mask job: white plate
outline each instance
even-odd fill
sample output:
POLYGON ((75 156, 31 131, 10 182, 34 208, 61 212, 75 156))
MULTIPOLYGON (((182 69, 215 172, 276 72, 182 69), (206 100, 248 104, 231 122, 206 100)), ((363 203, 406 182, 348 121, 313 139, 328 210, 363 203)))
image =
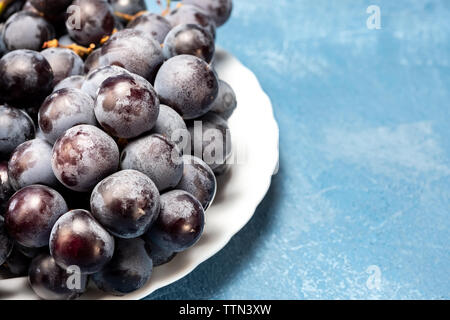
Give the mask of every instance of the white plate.
MULTIPOLYGON (((155 268, 151 280, 141 289, 123 297, 110 296, 93 289, 81 297, 85 299, 140 299, 147 296, 159 288, 166 286, 184 277, 194 270, 198 265, 214 255, 224 247, 237 232, 243 228, 253 215, 258 205, 262 201, 270 186, 272 176, 277 169, 278 161, 278 155, 279 130, 274 117, 270 100, 261 87, 255 75, 230 54, 218 48, 216 55, 215 66, 220 78, 229 83, 236 92, 238 103, 238 108, 230 119, 229 124, 234 146, 234 154, 239 156, 238 163, 232 166, 230 171, 218 179, 219 189, 214 203, 207 212, 205 229, 201 239, 194 247, 176 256, 174 260, 165 265, 155 268)), ((17 279, 0 280, 0 299, 33 299, 37 298, 29 287, 26 278, 15 278, 17 279)))

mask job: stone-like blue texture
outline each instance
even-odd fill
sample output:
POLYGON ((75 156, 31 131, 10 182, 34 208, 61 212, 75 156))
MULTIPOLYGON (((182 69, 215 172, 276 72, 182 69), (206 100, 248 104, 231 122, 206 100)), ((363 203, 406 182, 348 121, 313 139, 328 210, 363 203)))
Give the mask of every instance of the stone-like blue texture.
POLYGON ((280 126, 280 171, 273 181, 272 188, 250 222, 224 249, 185 278, 150 295, 151 299, 450 299, 450 1, 333 0, 234 0, 234 13, 230 22, 218 31, 218 44, 231 52, 255 73, 272 100, 276 117, 280 126), (366 8, 373 3, 381 8, 381 30, 368 30, 366 8), (380 271, 379 278, 371 270, 380 271))

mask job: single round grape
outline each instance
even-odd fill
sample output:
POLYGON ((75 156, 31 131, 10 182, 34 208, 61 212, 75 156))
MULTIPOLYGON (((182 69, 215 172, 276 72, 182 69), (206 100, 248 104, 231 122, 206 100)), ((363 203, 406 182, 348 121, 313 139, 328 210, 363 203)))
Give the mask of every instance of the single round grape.
POLYGON ((124 29, 112 35, 108 41, 103 45, 99 61, 100 66, 114 65, 122 67, 133 73, 142 76, 152 83, 158 70, 164 61, 164 57, 159 43, 155 40, 141 31, 132 29, 124 29))
POLYGON ((77 75, 82 75, 84 71, 84 63, 82 59, 73 51, 69 49, 63 48, 49 48, 42 51, 41 54, 46 58, 50 65, 53 71, 54 76, 53 85, 57 84, 62 80, 70 76, 77 75))
POLYGON ((87 73, 98 68, 99 68, 99 58, 101 54, 101 48, 96 48, 86 59, 84 65, 84 72, 87 73))
POLYGON ((219 92, 217 97, 213 103, 211 110, 226 120, 230 118, 237 106, 237 101, 236 96, 231 86, 223 80, 219 80, 219 92))
POLYGON ((103 37, 111 34, 115 25, 115 20, 110 4, 105 0, 75 0, 67 10, 66 27, 70 36, 77 43, 84 46, 88 46, 91 44, 98 44, 103 37))
POLYGON ((165 105, 160 105, 160 110, 158 118, 154 127, 151 132, 163 135, 168 139, 175 143, 182 150, 183 137, 187 135, 187 127, 185 122, 181 116, 173 109, 165 105))
POLYGON ((172 26, 168 20, 162 16, 157 14, 148 12, 137 17, 128 23, 127 28, 139 30, 150 36, 154 39, 159 43, 163 43, 165 38, 169 32, 172 28, 172 26))
POLYGON ((13 241, 8 237, 7 232, 5 226, 4 219, 1 215, 0 218, 0 265, 2 265, 6 260, 10 254, 13 248, 13 241))
POLYGON ((85 76, 79 75, 75 75, 66 78, 61 81, 54 87, 53 92, 55 92, 62 89, 80 89, 81 91, 81 88, 85 80, 85 76))
POLYGON ((28 274, 28 270, 31 262, 31 259, 27 257, 19 251, 16 247, 16 245, 15 244, 9 256, 6 260, 5 266, 6 264, 7 269, 12 275, 17 276, 24 276, 28 274))
POLYGON ((8 199, 13 195, 14 191, 14 190, 10 182, 10 180, 8 172, 8 163, 6 162, 0 162, 0 215, 3 215, 5 210, 7 206, 8 199))
POLYGON ((109 232, 118 237, 123 238, 136 238, 144 234, 156 219, 159 213, 160 206, 159 201, 159 192, 153 181, 144 174, 134 170, 123 170, 108 177, 99 183, 92 192, 91 201, 91 211, 93 215, 109 232))
POLYGON ((169 59, 178 55, 187 54, 196 56, 209 63, 210 63, 214 55, 215 49, 215 44, 214 39, 211 34, 202 27, 196 24, 183 24, 177 26, 170 31, 164 41, 163 53, 166 59, 169 59))
POLYGON ((41 103, 44 98, 51 92, 53 80, 53 72, 50 65, 43 55, 37 52, 29 50, 16 50, 4 55, 0 60, 0 98, 9 103, 22 105, 41 103))
POLYGON ((192 154, 201 159, 210 166, 214 172, 230 158, 232 151, 231 137, 227 121, 216 114, 212 113, 210 113, 195 121, 191 121, 187 124, 191 137, 192 154), (196 126, 201 126, 201 128, 196 130, 196 126))
POLYGON ((200 202, 192 195, 186 191, 178 190, 174 190, 161 195, 161 210, 158 218, 149 232, 148 236, 153 243, 167 251, 180 252, 185 250, 194 245, 200 238, 204 228, 205 220, 204 210, 200 202))
POLYGON ((64 13, 64 12, 67 8, 72 2, 72 0, 29 0, 30 4, 40 12, 47 16, 47 15, 52 16, 64 13))
POLYGON ((155 82, 155 89, 159 96, 161 103, 168 105, 174 109, 185 119, 195 119, 205 114, 210 110, 212 102, 217 98, 218 92, 218 81, 215 73, 207 63, 201 59, 190 55, 178 55, 166 61, 158 72, 155 82))
POLYGON ((126 70, 117 66, 106 66, 104 67, 100 67, 96 69, 91 70, 87 76, 82 86, 81 90, 88 94, 95 100, 97 96, 98 91, 103 81, 112 76, 124 74, 131 74, 126 70))
POLYGON ((147 175, 155 184, 159 191, 175 187, 179 182, 183 173, 182 153, 175 144, 163 136, 158 134, 154 134, 149 136, 143 137, 136 140, 127 145, 123 151, 121 157, 121 166, 122 170, 131 169, 139 171, 147 175))
POLYGON ((141 239, 116 239, 116 248, 112 259, 101 271, 92 275, 92 279, 99 289, 108 293, 119 296, 133 292, 143 287, 150 278, 152 273, 153 266, 152 261, 145 249, 145 242, 141 239))
POLYGON ((9 157, 10 153, 14 151, 17 146, 26 141, 34 138, 35 134, 35 127, 30 117, 23 111, 4 105, 0 105, 0 158, 5 158, 9 157))
POLYGON ((82 192, 86 192, 92 190, 96 184, 104 178, 117 171, 119 162, 119 152, 118 147, 114 140, 101 130, 91 125, 79 125, 68 130, 54 143, 52 162, 53 171, 60 182, 68 188, 75 191, 82 192))
POLYGON ((86 291, 87 281, 87 276, 74 274, 58 266, 54 258, 47 254, 42 254, 32 260, 29 271, 29 282, 34 292, 41 298, 47 300, 72 300, 77 298, 86 291), (76 278, 79 276, 78 280, 71 281, 72 278, 76 278))
POLYGON ((232 4, 232 0, 183 0, 183 4, 189 4, 194 5, 204 10, 207 14, 213 18, 218 28, 221 26, 230 18, 233 6, 232 4))
POLYGON ((183 155, 184 168, 183 177, 175 189, 186 191, 193 195, 198 200, 199 200, 205 210, 207 210, 212 202, 215 196, 217 188, 217 183, 213 170, 203 161, 196 157, 188 155, 183 155))
POLYGON ((134 15, 142 11, 148 10, 146 5, 145 0, 109 0, 109 1, 115 13, 116 12, 127 14, 130 15, 134 15))
POLYGON ((32 185, 24 188, 15 193, 10 199, 7 210, 5 214, 5 222, 9 235, 17 242, 24 246, 36 248, 47 246, 49 240, 50 232, 57 219, 62 215, 68 211, 66 203, 62 196, 54 190, 48 187, 41 185, 32 185))
POLYGON ((18 190, 34 184, 41 184, 53 187, 58 186, 58 181, 53 172, 51 164, 52 152, 52 146, 44 140, 40 139, 32 139, 19 145, 13 153, 8 163, 8 171, 11 184, 15 190, 18 190))
POLYGON ((96 125, 96 119, 94 113, 94 101, 89 95, 78 89, 62 89, 55 92, 46 98, 39 111, 39 126, 46 140, 52 144, 69 129, 77 125, 84 124, 96 125))
POLYGON ((171 13, 167 16, 167 20, 171 23, 172 27, 175 27, 182 24, 197 24, 209 31, 215 40, 216 30, 216 25, 212 17, 207 14, 204 10, 196 6, 188 4, 182 4, 181 6, 171 11, 171 13))
POLYGON ((136 137, 151 130, 155 124, 159 113, 159 100, 156 93, 150 83, 143 78, 139 79, 135 76, 123 74, 106 79, 102 84, 99 89, 94 109, 97 120, 106 132, 115 137, 127 139, 136 137))
POLYGON ((40 51, 44 42, 53 39, 55 36, 55 31, 52 25, 50 24, 43 18, 37 14, 26 11, 21 11, 16 13, 9 18, 6 23, 3 32, 3 39, 8 50, 11 51, 21 49, 26 49, 40 51))
POLYGON ((52 230, 50 238, 50 253, 60 267, 65 268, 72 266, 78 266, 82 274, 92 274, 101 270, 112 258, 114 251, 114 239, 92 216, 90 212, 80 209, 67 212, 57 221, 52 230))
POLYGON ((169 262, 175 257, 177 253, 171 251, 165 250, 161 248, 152 242, 149 238, 149 234, 148 232, 144 238, 145 242, 145 247, 148 254, 152 260, 153 264, 153 267, 155 267, 163 265, 169 262))

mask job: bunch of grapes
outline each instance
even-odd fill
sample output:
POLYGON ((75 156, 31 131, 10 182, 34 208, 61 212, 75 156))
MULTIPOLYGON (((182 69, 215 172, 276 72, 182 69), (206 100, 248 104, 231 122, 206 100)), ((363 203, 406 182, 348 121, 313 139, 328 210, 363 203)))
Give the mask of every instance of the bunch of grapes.
POLYGON ((161 14, 147 12, 144 0, 0 0, 0 267, 12 276, 28 275, 31 288, 43 299, 75 299, 85 292, 89 280, 106 293, 123 295, 139 289, 150 279, 153 267, 168 263, 176 254, 193 246, 201 237, 205 223, 205 212, 213 202, 217 187, 216 176, 226 171, 232 153, 227 121, 237 106, 234 90, 218 77, 213 67, 216 30, 229 19, 232 9, 232 0, 182 0, 172 9, 169 1, 161 14))

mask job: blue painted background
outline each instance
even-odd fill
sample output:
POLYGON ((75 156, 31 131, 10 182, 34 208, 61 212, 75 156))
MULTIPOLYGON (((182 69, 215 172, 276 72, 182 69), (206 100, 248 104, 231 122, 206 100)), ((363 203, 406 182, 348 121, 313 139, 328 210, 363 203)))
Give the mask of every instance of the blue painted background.
POLYGON ((235 0, 234 16, 218 33, 218 43, 229 50, 254 72, 271 98, 280 127, 280 172, 273 180, 272 188, 248 225, 219 253, 182 280, 151 295, 150 299, 406 299, 450 299, 450 45, 450 1, 332 0, 235 0), (373 3, 381 7, 382 30, 368 30, 366 8, 373 3), (371 267, 380 271, 379 286, 369 280, 371 267))

